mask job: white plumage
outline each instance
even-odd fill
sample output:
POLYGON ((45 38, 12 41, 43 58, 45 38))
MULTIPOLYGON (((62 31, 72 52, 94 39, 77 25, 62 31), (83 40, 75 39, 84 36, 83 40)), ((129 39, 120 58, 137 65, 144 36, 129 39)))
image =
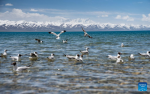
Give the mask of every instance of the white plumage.
POLYGON ((18 67, 16 62, 14 62, 10 65, 13 65, 13 70, 16 71, 21 71, 29 68, 31 68, 26 66, 18 67))
POLYGON ((49 34, 52 34, 56 36, 56 39, 60 39, 60 35, 65 32, 67 31, 65 30, 62 31, 58 34, 57 34, 53 32, 49 32, 49 34))
POLYGON ((65 55, 64 53, 64 57, 65 56, 69 59, 77 59, 78 58, 78 54, 75 56, 65 55))
POLYGON ((88 49, 89 49, 87 46, 85 51, 79 51, 83 54, 88 54, 89 53, 88 49))
POLYGON ((1 53, 1 57, 7 57, 7 50, 5 48, 4 53, 1 53))
POLYGON ((120 54, 122 53, 118 52, 117 56, 108 55, 108 58, 112 60, 117 60, 118 56, 122 55, 120 54))
POLYGON ((19 56, 12 56, 14 57, 10 56, 10 59, 11 57, 13 61, 21 61, 21 56, 23 55, 19 54, 17 55, 19 56))
POLYGON ((116 62, 117 63, 123 62, 123 59, 122 61, 121 56, 118 56, 116 62))
POLYGON ((50 60, 54 60, 55 58, 53 53, 52 52, 51 56, 47 57, 49 61, 50 60))
POLYGON ((142 56, 150 56, 150 51, 147 51, 147 53, 138 53, 142 56))

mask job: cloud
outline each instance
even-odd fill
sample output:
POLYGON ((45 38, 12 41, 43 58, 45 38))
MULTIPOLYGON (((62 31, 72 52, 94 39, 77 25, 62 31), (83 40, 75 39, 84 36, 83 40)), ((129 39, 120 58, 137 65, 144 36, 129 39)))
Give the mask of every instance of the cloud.
POLYGON ((142 21, 149 21, 150 23, 150 14, 149 12, 148 16, 147 16, 143 14, 142 16, 142 18, 143 16, 142 21))
POLYGON ((108 17, 108 15, 103 15, 100 17, 108 17))
POLYGON ((39 10, 32 9, 29 11, 37 12, 39 10))
POLYGON ((120 15, 118 15, 114 18, 116 19, 120 19, 130 21, 134 21, 134 18, 132 18, 127 15, 128 16, 123 16, 123 17, 120 15))
POLYGON ((5 4, 5 6, 12 6, 14 5, 10 3, 6 3, 8 4, 5 4))
POLYGON ((121 15, 117 15, 116 18, 117 19, 121 19, 121 15))
POLYGON ((20 9, 13 9, 11 12, 7 11, 3 13, 0 13, 0 19, 3 20, 10 20, 17 21, 21 20, 30 21, 43 21, 41 22, 50 21, 61 21, 66 20, 66 18, 58 16, 51 17, 43 14, 35 13, 31 13, 27 12, 27 13, 24 12, 20 9))

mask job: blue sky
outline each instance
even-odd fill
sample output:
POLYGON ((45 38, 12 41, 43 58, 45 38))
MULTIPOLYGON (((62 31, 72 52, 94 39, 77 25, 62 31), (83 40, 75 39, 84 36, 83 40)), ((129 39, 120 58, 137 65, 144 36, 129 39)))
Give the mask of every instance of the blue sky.
POLYGON ((146 25, 150 25, 150 0, 1 0, 0 3, 0 20, 8 20, 17 21, 21 20, 30 21, 58 21, 74 19, 88 19, 98 23, 107 23, 120 24, 122 23, 127 24, 146 25))

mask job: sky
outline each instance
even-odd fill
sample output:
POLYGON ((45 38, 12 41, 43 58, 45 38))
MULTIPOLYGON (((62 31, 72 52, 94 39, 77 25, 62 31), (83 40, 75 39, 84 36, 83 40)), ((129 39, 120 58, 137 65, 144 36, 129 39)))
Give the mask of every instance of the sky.
POLYGON ((91 22, 100 23, 104 23, 121 24, 125 24, 144 25, 150 25, 150 0, 0 0, 0 20, 20 21, 21 20, 27 21, 44 22, 61 22, 70 20, 75 19, 87 19, 93 21, 91 22))

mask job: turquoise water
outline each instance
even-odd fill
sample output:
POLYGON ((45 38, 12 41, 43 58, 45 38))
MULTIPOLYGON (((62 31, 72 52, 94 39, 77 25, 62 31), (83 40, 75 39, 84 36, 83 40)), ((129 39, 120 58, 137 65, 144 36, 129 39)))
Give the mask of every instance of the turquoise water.
POLYGON ((138 54, 139 52, 144 53, 150 50, 150 31, 108 31, 104 32, 87 32, 93 37, 92 39, 83 36, 83 32, 67 32, 62 34, 60 40, 56 40, 54 35, 51 35, 46 32, 0 32, 0 53, 3 53, 4 49, 8 49, 8 55, 7 59, 3 58, 0 58, 0 92, 3 93, 56 93, 118 93, 122 93, 126 92, 133 93, 138 93, 138 82, 147 82, 148 86, 148 92, 150 92, 149 83, 150 85, 150 59, 146 57, 143 57, 138 54), (13 72, 11 63, 13 62, 9 56, 15 56, 18 54, 22 54, 22 62, 17 62, 19 66, 26 66, 31 65, 31 68, 25 71, 19 72, 13 72), (80 50, 85 50, 85 47, 89 47, 89 54, 83 57, 84 62, 82 64, 81 62, 69 61, 63 54, 73 55, 80 54, 80 50), (106 55, 117 55, 118 51, 122 53, 121 57, 125 61, 122 63, 117 63, 108 59, 106 55), (39 55, 39 59, 36 61, 30 61, 27 54, 37 51, 39 55), (46 59, 51 53, 55 53, 55 61, 51 62, 46 59), (135 60, 129 61, 128 58, 130 54, 135 54, 135 60), (45 43, 40 44, 35 41, 35 38, 41 39, 45 43), (68 39, 68 43, 63 45, 62 41, 64 39, 68 39), (121 47, 121 43, 124 43, 125 47, 121 47))

